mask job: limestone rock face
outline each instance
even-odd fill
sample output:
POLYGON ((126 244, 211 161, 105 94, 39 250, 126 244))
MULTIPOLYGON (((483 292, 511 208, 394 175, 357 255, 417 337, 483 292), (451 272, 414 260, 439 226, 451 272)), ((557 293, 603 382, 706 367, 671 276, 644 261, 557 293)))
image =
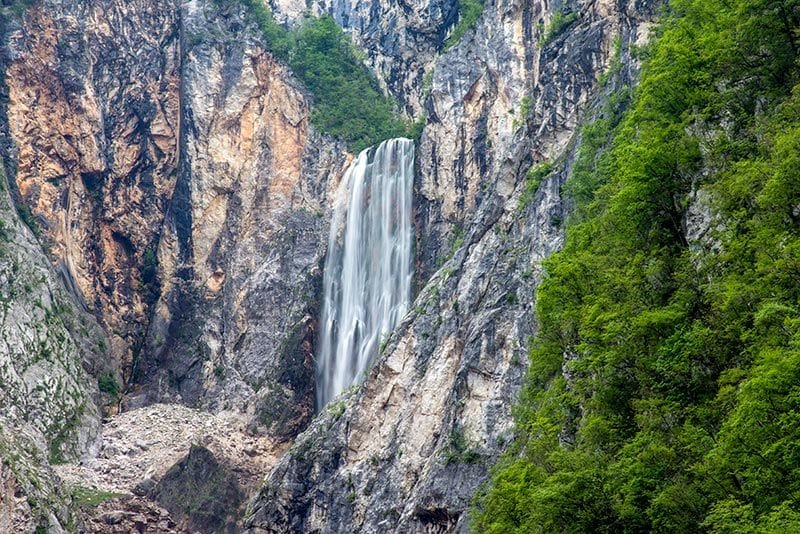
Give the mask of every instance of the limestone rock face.
MULTIPOLYGON (((71 513, 64 507, 65 497, 47 463, 74 460, 92 452, 99 430, 97 382, 86 373, 102 368, 101 362, 106 343, 103 332, 94 323, 93 318, 81 312, 62 287, 29 229, 19 220, 6 190, 0 191, 0 532, 27 532, 41 526, 57 533, 69 519, 71 513)), ((5 178, 0 167, 0 179, 5 178)))
POLYGON ((266 481, 250 507, 246 523, 251 532, 336 532, 349 529, 361 532, 435 532, 466 531, 469 500, 512 435, 511 405, 519 392, 527 361, 527 343, 534 330, 534 291, 542 275, 541 261, 562 245, 562 223, 569 210, 559 193, 581 141, 577 129, 582 119, 598 113, 605 95, 631 83, 637 63, 630 56, 631 45, 645 39, 652 6, 645 3, 579 2, 502 2, 488 3, 477 27, 435 62, 432 90, 425 103, 428 117, 417 154, 419 169, 416 203, 418 231, 417 276, 421 287, 411 312, 390 339, 362 386, 333 402, 297 440, 266 481), (554 169, 533 192, 526 192, 525 171, 547 160, 554 169), (549 30, 556 11, 576 13, 573 23, 557 32, 549 30))
POLYGON ((253 26, 248 26, 240 9, 218 12, 199 2, 183 4, 181 18, 183 37, 181 159, 170 211, 166 215, 158 253, 162 293, 151 317, 140 375, 151 398, 180 401, 208 409, 240 409, 254 415, 254 425, 289 438, 303 428, 313 414, 313 349, 317 304, 328 219, 326 198, 338 181, 348 157, 344 147, 321 136, 309 127, 309 105, 284 66, 279 65, 264 49, 253 26))
POLYGON ((10 29, 5 79, 8 86, 7 116, 11 158, 16 164, 16 173, 10 176, 22 201, 33 214, 49 247, 51 259, 110 334, 112 351, 124 376, 129 376, 148 321, 148 310, 156 282, 144 261, 157 247, 164 215, 175 187, 179 120, 179 40, 176 11, 145 0, 130 2, 43 2, 28 10, 21 27, 10 29))
POLYGON ((212 2, 79 1, 59 2, 46 0, 28 10, 20 25, 10 27, 6 54, 8 158, 16 169, 11 185, 40 228, 51 259, 85 307, 93 313, 109 335, 117 374, 129 385, 125 408, 159 400, 179 402, 212 410, 235 409, 251 414, 254 427, 291 438, 313 415, 313 348, 318 288, 327 226, 326 199, 349 157, 344 147, 314 132, 309 125, 309 105, 286 69, 269 56, 245 10, 233 3, 223 8, 212 2))
MULTIPOLYGON (((430 95, 426 102, 428 117, 418 154, 420 164, 418 270, 424 280, 452 250, 449 245, 464 232, 482 203, 494 194, 508 200, 520 176, 520 163, 524 167, 532 162, 553 161, 562 156, 580 121, 582 111, 600 88, 599 78, 612 67, 612 60, 618 52, 614 44, 617 38, 621 45, 646 38, 652 7, 645 2, 616 3, 608 1, 541 2, 537 1, 502 0, 487 4, 475 30, 467 33, 461 41, 436 61, 430 95), (557 12, 573 14, 575 21, 557 33, 553 33, 552 21, 557 12)), ((629 69, 624 57, 620 63, 629 69)))

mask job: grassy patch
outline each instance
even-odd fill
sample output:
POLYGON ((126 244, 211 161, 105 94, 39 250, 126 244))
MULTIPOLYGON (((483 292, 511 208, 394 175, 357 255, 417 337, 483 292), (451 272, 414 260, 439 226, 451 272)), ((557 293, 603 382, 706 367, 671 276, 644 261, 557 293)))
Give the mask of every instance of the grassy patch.
POLYGON ((481 459, 482 455, 470 447, 462 428, 458 427, 451 431, 449 435, 445 446, 442 451, 442 457, 446 465, 458 463, 475 463, 481 459))
POLYGON ((548 162, 541 162, 530 167, 526 174, 524 189, 519 199, 517 207, 517 212, 523 211, 532 201, 536 192, 543 181, 551 172, 553 168, 552 164, 548 162))
POLYGON ((72 504, 80 508, 94 508, 106 501, 124 496, 124 494, 111 492, 91 487, 81 486, 74 486, 71 491, 72 504))
POLYGON ((475 27, 476 23, 483 11, 484 5, 481 0, 462 0, 459 2, 458 21, 449 36, 445 41, 444 46, 445 51, 451 48, 458 43, 466 32, 475 27))
POLYGON ((113 397, 117 397, 120 393, 121 389, 119 384, 113 372, 108 371, 98 376, 98 387, 100 391, 113 397))
POLYGON ((544 31, 539 43, 541 47, 543 47, 552 42, 570 26, 579 19, 579 13, 566 11, 557 11, 553 16, 550 22, 544 31))

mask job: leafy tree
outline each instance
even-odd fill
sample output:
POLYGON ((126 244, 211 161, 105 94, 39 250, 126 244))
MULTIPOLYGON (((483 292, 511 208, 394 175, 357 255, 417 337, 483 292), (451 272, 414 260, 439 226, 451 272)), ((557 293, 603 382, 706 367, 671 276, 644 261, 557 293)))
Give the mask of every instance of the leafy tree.
POLYGON ((537 307, 540 330, 531 346, 529 375, 514 416, 519 437, 496 468, 490 485, 475 499, 474 530, 493 532, 698 532, 784 532, 800 530, 800 352, 800 97, 797 49, 800 1, 674 0, 662 19, 631 104, 620 119, 625 97, 609 104, 609 113, 583 130, 583 146, 565 191, 575 202, 564 249, 545 263, 548 275, 538 290, 537 307), (690 243, 685 227, 692 191, 700 188, 708 193, 712 218, 706 238, 690 243))

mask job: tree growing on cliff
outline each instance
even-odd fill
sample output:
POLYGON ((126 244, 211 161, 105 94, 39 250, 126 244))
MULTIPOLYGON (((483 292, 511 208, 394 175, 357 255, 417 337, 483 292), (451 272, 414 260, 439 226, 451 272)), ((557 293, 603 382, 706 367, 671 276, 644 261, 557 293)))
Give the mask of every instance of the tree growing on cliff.
POLYGON ((800 1, 674 0, 660 23, 655 44, 649 49, 632 105, 616 126, 604 119, 603 128, 586 127, 583 138, 593 150, 584 150, 565 189, 576 204, 563 250, 546 262, 547 277, 538 290, 537 307, 541 328, 531 348, 528 379, 515 413, 518 439, 495 470, 491 486, 477 498, 473 526, 479 532, 787 532, 800 530, 800 454, 797 413, 800 409, 800 169, 800 76, 796 41, 800 24, 800 1), (706 210, 706 238, 690 239, 687 230, 689 208, 706 210), (703 190, 709 202, 698 207, 694 192, 703 190))

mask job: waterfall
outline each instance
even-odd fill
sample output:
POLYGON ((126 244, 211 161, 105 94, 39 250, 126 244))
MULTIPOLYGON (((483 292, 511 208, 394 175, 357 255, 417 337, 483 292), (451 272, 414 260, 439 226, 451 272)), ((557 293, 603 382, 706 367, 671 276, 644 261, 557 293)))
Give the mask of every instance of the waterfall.
POLYGON ((382 338, 392 331, 406 313, 410 302, 413 267, 412 189, 413 185, 414 146, 411 140, 401 138, 384 141, 376 148, 362 151, 346 172, 337 192, 323 277, 323 299, 317 368, 317 405, 321 408, 330 400, 362 377, 370 361, 378 353, 382 338))

